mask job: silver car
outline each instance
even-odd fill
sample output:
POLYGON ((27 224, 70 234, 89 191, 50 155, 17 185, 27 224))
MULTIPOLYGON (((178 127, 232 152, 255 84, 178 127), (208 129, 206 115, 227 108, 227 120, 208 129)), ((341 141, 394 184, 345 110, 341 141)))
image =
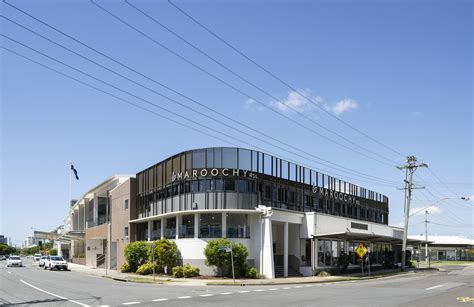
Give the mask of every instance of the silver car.
POLYGON ((9 257, 7 261, 7 267, 11 267, 14 266, 18 267, 22 267, 22 261, 20 257, 18 256, 13 255, 9 257))

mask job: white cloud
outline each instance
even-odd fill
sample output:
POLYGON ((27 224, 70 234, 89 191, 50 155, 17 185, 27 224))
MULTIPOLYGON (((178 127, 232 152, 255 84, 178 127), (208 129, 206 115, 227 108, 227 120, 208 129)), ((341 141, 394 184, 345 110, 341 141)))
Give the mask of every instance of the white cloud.
POLYGON ((334 105, 326 105, 326 109, 331 112, 338 116, 341 114, 358 108, 358 104, 355 100, 348 98, 336 102, 334 105))
POLYGON ((430 206, 428 207, 419 207, 411 208, 410 211, 410 216, 417 216, 424 215, 426 210, 427 210, 429 214, 439 214, 443 212, 444 211, 440 208, 435 206, 430 206))
POLYGON ((273 108, 285 113, 293 111, 297 111, 300 112, 313 110, 316 107, 312 104, 314 103, 318 104, 322 102, 322 98, 318 96, 311 96, 311 92, 308 88, 303 90, 291 91, 288 92, 288 96, 285 100, 275 101, 271 101, 270 104, 273 108))
POLYGON ((247 109, 255 109, 259 111, 263 110, 263 107, 254 100, 253 99, 249 99, 245 101, 244 106, 247 109))

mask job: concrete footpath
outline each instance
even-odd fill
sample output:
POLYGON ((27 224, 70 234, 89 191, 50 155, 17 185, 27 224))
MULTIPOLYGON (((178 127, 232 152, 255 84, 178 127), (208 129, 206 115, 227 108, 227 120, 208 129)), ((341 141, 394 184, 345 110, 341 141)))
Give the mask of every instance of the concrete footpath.
MULTIPOLYGON (((270 279, 235 279, 235 285, 275 285, 296 284, 319 283, 350 281, 354 281, 379 278, 389 278, 395 276, 420 273, 413 269, 407 272, 400 272, 398 268, 395 270, 382 270, 374 272, 371 276, 358 274, 321 277, 317 276, 309 277, 294 277, 270 279)), ((69 263, 69 269, 74 272, 101 277, 110 278, 116 280, 134 282, 153 283, 153 275, 141 275, 130 273, 122 273, 115 270, 107 270, 100 268, 92 268, 77 264, 69 263)), ((220 285, 234 285, 232 278, 212 278, 206 279, 205 277, 195 278, 174 278, 160 275, 156 275, 155 278, 156 283, 165 283, 168 285, 193 286, 220 285)))

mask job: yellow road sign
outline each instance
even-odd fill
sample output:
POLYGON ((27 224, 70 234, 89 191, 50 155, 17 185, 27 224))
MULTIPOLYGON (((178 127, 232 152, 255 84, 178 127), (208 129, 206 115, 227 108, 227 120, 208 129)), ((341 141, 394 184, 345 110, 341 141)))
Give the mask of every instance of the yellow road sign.
POLYGON ((361 258, 365 256, 365 255, 368 251, 368 250, 365 246, 364 244, 360 243, 356 249, 355 250, 355 251, 361 258))

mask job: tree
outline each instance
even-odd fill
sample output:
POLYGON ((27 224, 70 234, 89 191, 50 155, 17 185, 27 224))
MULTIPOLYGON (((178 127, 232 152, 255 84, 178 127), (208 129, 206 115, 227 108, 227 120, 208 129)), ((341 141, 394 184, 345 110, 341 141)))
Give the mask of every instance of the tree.
MULTIPOLYGON (((171 273, 171 269, 176 266, 180 258, 180 254, 176 243, 167 239, 163 239, 154 241, 154 249, 155 263, 161 268, 168 267, 168 273, 171 273)), ((152 261, 152 257, 151 250, 149 250, 148 257, 149 261, 152 261)))
POLYGON ((215 240, 209 241, 204 251, 204 252, 206 258, 205 262, 207 266, 216 266, 223 273, 227 275, 232 274, 231 269, 231 253, 224 250, 220 250, 221 247, 232 247, 232 251, 233 255, 234 263, 235 274, 238 276, 245 275, 246 270, 247 266, 246 259, 247 261, 248 252, 246 248, 243 244, 239 243, 233 242, 227 239, 217 239, 215 240))
POLYGON ((48 253, 50 256, 57 256, 58 252, 57 253, 57 249, 53 248, 49 250, 48 253))
POLYGON ((150 248, 148 242, 139 241, 135 241, 137 242, 132 242, 127 245, 124 252, 124 255, 130 267, 130 270, 134 272, 137 270, 138 266, 144 263, 148 258, 149 250, 150 248))
POLYGON ((4 244, 0 244, 0 255, 2 255, 15 254, 17 251, 18 250, 14 247, 4 244))

